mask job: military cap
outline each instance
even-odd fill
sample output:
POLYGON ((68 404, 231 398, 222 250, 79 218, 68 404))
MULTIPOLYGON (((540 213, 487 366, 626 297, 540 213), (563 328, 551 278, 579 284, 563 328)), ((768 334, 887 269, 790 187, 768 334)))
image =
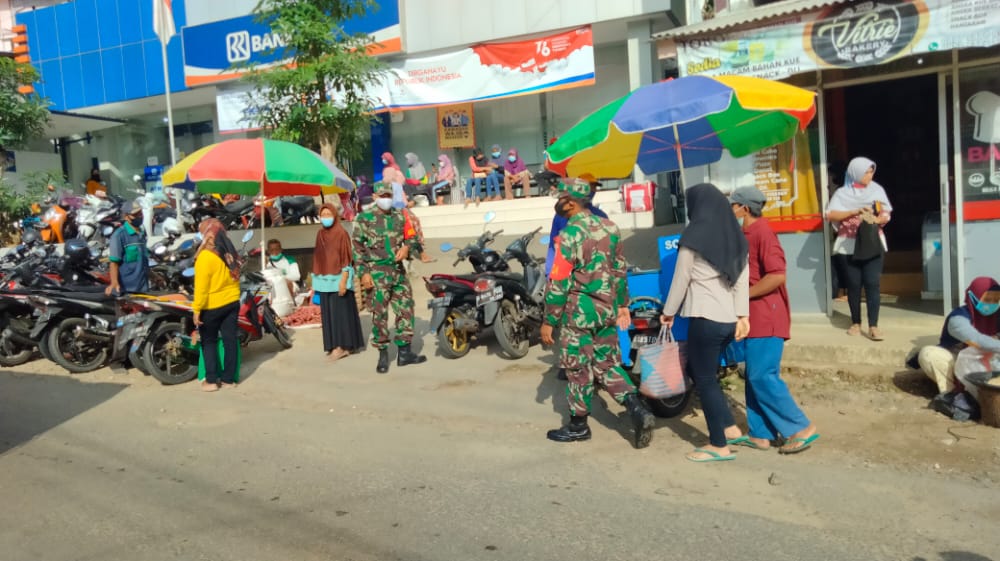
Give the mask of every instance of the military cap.
POLYGON ((393 195, 393 189, 391 184, 383 182, 379 182, 374 185, 373 192, 376 197, 384 195, 393 195))
POLYGON ((559 188, 559 192, 581 201, 586 201, 590 199, 592 192, 589 183, 582 181, 578 181, 571 183, 562 183, 559 188))

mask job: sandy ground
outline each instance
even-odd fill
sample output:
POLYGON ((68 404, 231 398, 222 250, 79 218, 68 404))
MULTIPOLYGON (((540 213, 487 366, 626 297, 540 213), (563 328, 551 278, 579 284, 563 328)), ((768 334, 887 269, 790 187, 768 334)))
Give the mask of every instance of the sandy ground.
MULTIPOLYGON (((1000 434, 995 428, 955 423, 926 409, 930 388, 921 384, 878 391, 841 382, 793 377, 789 383, 823 435, 814 448, 794 457, 743 449, 735 462, 701 465, 686 461, 682 454, 706 440, 704 421, 696 407, 678 419, 660 420, 651 448, 637 452, 627 444, 621 407, 606 398, 595 400, 593 441, 565 446, 546 441, 545 431, 560 424, 565 408, 563 384, 553 377, 551 353, 537 347, 520 362, 497 358, 489 336, 464 359, 450 361, 433 355, 427 364, 374 374, 375 352, 367 351, 331 365, 321 355, 318 330, 300 330, 292 350, 281 352, 272 340, 254 343, 245 355, 244 382, 238 389, 203 395, 193 383, 166 388, 136 371, 118 375, 108 370, 73 377, 42 361, 0 372, 0 518, 0 558, 15 560, 304 559, 818 559, 979 561, 1000 557, 994 528, 1000 517, 1000 434)), ((737 411, 742 400, 738 378, 729 391, 737 411)), ((432 355, 434 342, 429 335, 416 344, 432 355)))

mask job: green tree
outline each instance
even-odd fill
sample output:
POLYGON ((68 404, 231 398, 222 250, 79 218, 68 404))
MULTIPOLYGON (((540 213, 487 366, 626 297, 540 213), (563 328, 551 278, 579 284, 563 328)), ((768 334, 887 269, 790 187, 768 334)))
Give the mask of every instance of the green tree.
POLYGON ((367 48, 375 44, 370 36, 363 34, 349 34, 342 28, 345 21, 378 8, 374 0, 261 0, 255 10, 258 21, 268 23, 285 43, 290 55, 290 65, 265 68, 252 64, 245 79, 254 86, 249 97, 248 113, 257 125, 269 129, 272 137, 299 143, 315 150, 331 162, 346 161, 360 157, 368 141, 374 101, 367 93, 367 86, 380 80, 385 67, 379 60, 366 54, 367 48))
POLYGON ((29 64, 19 63, 10 58, 0 56, 0 179, 6 167, 6 154, 8 150, 22 147, 29 141, 42 136, 49 117, 48 102, 35 95, 24 96, 17 90, 20 86, 38 81, 38 72, 29 64))
POLYGON ((3 177, 8 165, 7 151, 18 148, 43 135, 49 117, 48 102, 36 95, 22 95, 18 90, 20 86, 38 82, 38 72, 29 64, 19 63, 10 58, 0 56, 0 244, 9 243, 13 237, 15 223, 31 213, 31 202, 36 201, 41 192, 29 185, 20 191, 14 189, 3 177))

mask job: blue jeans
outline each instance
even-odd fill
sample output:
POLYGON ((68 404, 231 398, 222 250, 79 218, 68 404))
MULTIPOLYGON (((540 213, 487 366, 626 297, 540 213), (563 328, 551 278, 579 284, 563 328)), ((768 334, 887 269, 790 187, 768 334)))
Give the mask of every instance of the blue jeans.
POLYGON ((780 376, 780 365, 783 352, 784 340, 778 337, 745 339, 746 357, 746 400, 749 435, 755 438, 773 440, 779 435, 787 438, 809 426, 809 421, 793 399, 787 386, 780 376))
POLYGON ((700 397, 708 428, 711 445, 717 447, 725 447, 727 443, 725 428, 735 424, 727 399, 720 386, 717 376, 720 357, 728 344, 734 339, 736 323, 720 323, 698 317, 690 318, 686 348, 687 352, 687 370, 700 397))
POLYGON ((473 184, 476 183, 475 198, 481 198, 483 185, 485 182, 486 188, 486 197, 499 196, 500 190, 499 183, 495 174, 491 173, 485 178, 470 178, 466 184, 466 198, 469 199, 473 198, 473 184))

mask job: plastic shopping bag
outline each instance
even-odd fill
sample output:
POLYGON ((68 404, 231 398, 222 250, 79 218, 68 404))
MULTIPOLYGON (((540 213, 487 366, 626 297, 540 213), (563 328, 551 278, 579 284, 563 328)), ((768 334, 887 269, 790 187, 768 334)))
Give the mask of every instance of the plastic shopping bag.
POLYGON ((954 376, 965 386, 965 390, 978 400, 978 387, 984 380, 988 380, 1000 372, 1000 353, 991 353, 972 347, 967 347, 958 353, 954 366, 954 376))
POLYGON ((657 343, 639 348, 637 352, 637 359, 641 373, 640 392, 647 397, 661 399, 683 394, 687 391, 684 372, 686 359, 681 344, 674 340, 669 330, 665 328, 661 328, 657 343))

